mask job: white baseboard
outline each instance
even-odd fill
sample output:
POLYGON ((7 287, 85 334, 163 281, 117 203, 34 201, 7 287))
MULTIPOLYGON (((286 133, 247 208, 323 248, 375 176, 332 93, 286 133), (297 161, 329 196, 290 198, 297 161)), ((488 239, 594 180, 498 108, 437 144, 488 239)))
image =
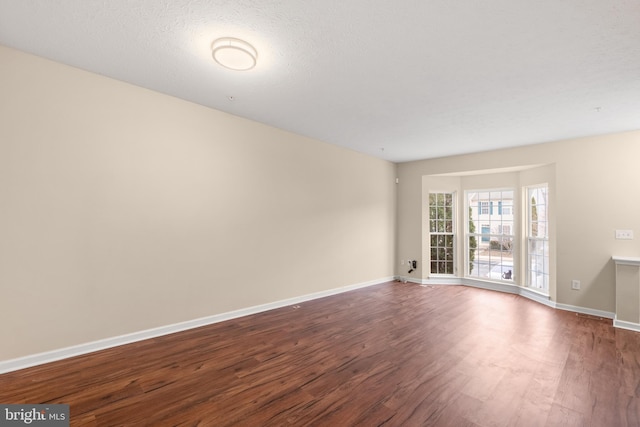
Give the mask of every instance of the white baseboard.
POLYGON ((404 283, 412 283, 422 285, 461 285, 461 279, 459 278, 444 277, 424 279, 417 278, 413 277, 401 276, 395 276, 395 279, 404 283))
POLYGON ((77 345, 3 361, 0 361, 0 374, 35 366, 89 353, 139 341, 170 334, 233 319, 274 309, 297 304, 366 287, 380 284, 394 280, 394 276, 317 292, 310 294, 228 312, 155 328, 77 345))
MULTIPOLYGON (((504 283, 491 282, 482 280, 477 280, 469 278, 446 278, 445 280, 441 279, 423 279, 421 284, 434 285, 461 285, 483 289, 513 294, 516 294, 552 308, 557 309, 610 319, 614 319, 615 313, 571 305, 557 303, 550 300, 549 296, 521 286, 504 283)), ((620 321, 616 321, 623 326, 617 326, 627 329, 640 331, 640 324, 636 324, 620 321)), ((615 327, 617 322, 614 322, 615 327)))
POLYGON ((411 283, 418 284, 422 284, 422 280, 417 278, 410 277, 404 276, 395 276, 394 279, 400 281, 404 283, 411 283))
POLYGON ((522 288, 519 286, 506 283, 502 283, 492 282, 480 280, 476 280, 469 278, 461 278, 460 281, 463 285, 484 289, 496 291, 513 294, 520 294, 522 288))
POLYGON ((638 332, 640 332, 640 324, 631 322, 623 321, 617 319, 616 315, 613 322, 614 327, 633 331, 638 332))
POLYGON ((563 310, 568 311, 584 314, 592 316, 605 318, 610 319, 615 319, 615 313, 599 310, 588 308, 557 303, 556 304, 556 308, 563 310))
POLYGON ((462 284, 460 279, 458 278, 442 277, 432 277, 427 279, 423 279, 421 282, 422 285, 460 285, 462 284))
POLYGON ((555 309, 557 306, 556 302, 551 300, 549 296, 532 290, 528 288, 521 288, 519 294, 524 297, 532 300, 539 303, 555 309))

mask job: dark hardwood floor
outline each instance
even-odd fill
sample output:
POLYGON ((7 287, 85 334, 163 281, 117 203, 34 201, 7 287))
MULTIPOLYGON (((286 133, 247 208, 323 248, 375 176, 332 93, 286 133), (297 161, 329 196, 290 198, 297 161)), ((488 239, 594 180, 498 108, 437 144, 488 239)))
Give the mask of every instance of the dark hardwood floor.
POLYGON ((0 375, 0 403, 70 403, 72 426, 174 426, 309 426, 538 426, 640 426, 640 334, 613 328, 610 320, 601 320, 552 309, 518 296, 459 286, 422 286, 393 282, 267 312, 11 373, 0 375))

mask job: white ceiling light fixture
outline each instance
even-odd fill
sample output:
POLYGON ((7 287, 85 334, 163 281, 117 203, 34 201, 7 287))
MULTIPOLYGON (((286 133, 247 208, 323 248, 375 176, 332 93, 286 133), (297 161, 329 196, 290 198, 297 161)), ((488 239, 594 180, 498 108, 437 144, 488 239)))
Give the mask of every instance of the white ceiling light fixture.
POLYGON ((249 70, 255 67, 257 59, 257 52, 255 48, 245 41, 235 38, 226 37, 215 40, 212 45, 212 55, 215 61, 224 67, 232 70, 241 71, 249 70))

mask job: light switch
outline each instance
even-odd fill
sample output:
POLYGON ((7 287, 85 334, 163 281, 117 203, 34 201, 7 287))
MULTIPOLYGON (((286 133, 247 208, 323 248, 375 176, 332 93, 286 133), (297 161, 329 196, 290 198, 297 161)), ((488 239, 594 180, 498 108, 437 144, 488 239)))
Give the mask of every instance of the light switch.
POLYGON ((615 237, 616 235, 616 239, 627 240, 633 240, 633 230, 616 230, 615 237))

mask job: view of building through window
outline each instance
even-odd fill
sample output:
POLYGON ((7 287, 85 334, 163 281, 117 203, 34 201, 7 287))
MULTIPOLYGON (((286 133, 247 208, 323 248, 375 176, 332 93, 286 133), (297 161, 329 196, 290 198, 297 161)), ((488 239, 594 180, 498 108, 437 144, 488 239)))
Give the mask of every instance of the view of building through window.
POLYGON ((499 280, 513 282, 515 278, 514 260, 513 256, 514 244, 514 190, 488 190, 486 191, 468 191, 466 195, 469 217, 467 244, 469 252, 469 262, 467 276, 491 280, 499 280))
MULTIPOLYGON (((515 191, 511 189, 490 189, 465 192, 466 234, 464 239, 469 258, 465 260, 464 273, 466 277, 515 283, 519 266, 524 266, 526 271, 520 272, 520 284, 544 292, 549 292, 549 230, 548 207, 548 188, 546 184, 523 188, 523 202, 520 210, 514 202, 515 191), (526 247, 516 250, 515 246, 519 240, 515 236, 518 220, 525 226, 522 232, 526 247), (514 253, 521 256, 522 265, 514 259, 514 253)), ((452 192, 431 192, 429 196, 429 211, 428 216, 430 252, 430 274, 455 275, 455 250, 457 236, 455 232, 455 209, 456 195, 452 192)))

